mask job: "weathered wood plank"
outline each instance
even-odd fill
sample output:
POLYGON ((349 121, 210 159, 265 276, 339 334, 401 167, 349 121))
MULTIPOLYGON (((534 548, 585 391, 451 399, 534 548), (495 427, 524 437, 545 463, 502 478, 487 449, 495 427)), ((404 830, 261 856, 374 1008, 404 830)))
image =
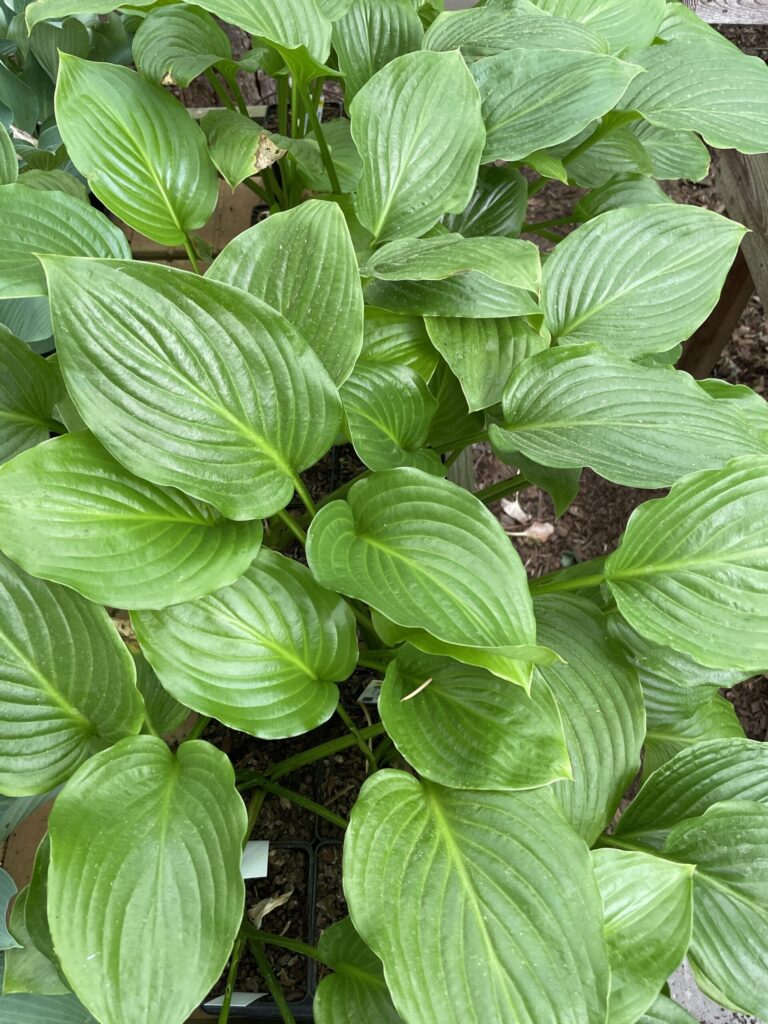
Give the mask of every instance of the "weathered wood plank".
POLYGON ((757 291, 764 305, 768 310, 768 154, 744 156, 732 150, 723 150, 718 153, 714 166, 716 186, 730 216, 744 224, 751 230, 742 243, 742 248, 752 274, 757 291))
POLYGON ((768 0, 684 0, 685 3, 704 19, 712 23, 729 24, 768 24, 768 0))

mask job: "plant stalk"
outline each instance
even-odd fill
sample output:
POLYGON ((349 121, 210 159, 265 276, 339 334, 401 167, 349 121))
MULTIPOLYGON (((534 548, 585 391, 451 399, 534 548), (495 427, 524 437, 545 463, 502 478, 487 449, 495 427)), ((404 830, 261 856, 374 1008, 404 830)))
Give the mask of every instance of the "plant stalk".
POLYGON ((302 545, 306 545, 307 538, 307 534, 298 522, 295 517, 290 514, 287 510, 283 509, 278 511, 277 515, 298 540, 302 545))
POLYGON ((281 1015, 284 1024, 296 1024, 295 1019, 291 1011, 281 987, 265 953, 263 946, 259 941, 249 936, 249 946, 274 1001, 281 1015))
MULTIPOLYGON (((324 759, 355 745, 355 739, 350 734, 326 742, 276 763, 266 770, 264 776, 258 777, 274 780, 289 774, 297 769, 324 759)), ((382 735, 385 731, 383 724, 378 723, 358 731, 363 739, 368 739, 382 735)), ((252 780, 254 773, 247 772, 240 775, 238 784, 241 789, 248 785, 252 780)), ((258 781, 253 784, 258 786, 258 781)))
POLYGON ((187 736, 185 741, 195 740, 200 738, 205 729, 211 720, 210 717, 199 715, 195 723, 187 736))
POLYGON ((336 710, 342 720, 350 733, 354 738, 358 747, 372 768, 374 772, 378 769, 378 765, 371 749, 362 738, 358 729, 349 715, 344 708, 340 701, 336 710))
POLYGON ((320 817, 324 818, 340 828, 345 829, 349 825, 345 819, 312 800, 302 795, 273 782, 264 776, 253 773, 248 781, 240 784, 238 788, 242 792, 255 787, 287 800, 320 817))
POLYGON ((319 120, 316 107, 313 107, 306 86, 302 84, 299 88, 300 95, 306 106, 310 124, 315 134, 318 143, 325 168, 334 194, 341 194, 341 188, 336 169, 319 120))
POLYGON ((196 250, 192 238, 187 234, 185 234, 184 242, 184 246, 189 260, 195 273, 201 275, 201 271, 199 263, 199 255, 196 250))
POLYGON ((520 490, 530 485, 529 481, 520 473, 514 476, 498 482, 480 490, 474 493, 474 496, 484 503, 489 503, 507 496, 509 494, 520 490))
POLYGON ((333 965, 324 960, 320 955, 317 948, 303 942, 260 930, 249 923, 244 927, 250 940, 256 940, 263 944, 270 945, 291 951, 315 960, 332 968, 333 965))
POLYGON ((247 937, 243 923, 240 928, 234 944, 225 987, 224 1000, 218 1018, 218 1024, 227 1024, 239 963, 243 953, 247 937))

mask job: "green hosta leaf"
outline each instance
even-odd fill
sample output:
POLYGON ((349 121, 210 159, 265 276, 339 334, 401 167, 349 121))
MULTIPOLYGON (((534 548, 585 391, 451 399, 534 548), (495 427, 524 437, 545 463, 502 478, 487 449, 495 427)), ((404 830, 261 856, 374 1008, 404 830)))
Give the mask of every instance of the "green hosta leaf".
POLYGON ((0 125, 0 185, 4 185, 14 183, 18 177, 18 158, 12 141, 4 125, 0 125))
POLYGON ((488 408, 500 402, 506 382, 515 368, 550 345, 548 335, 535 331, 526 320, 520 317, 474 319, 426 317, 425 323, 433 344, 449 365, 461 384, 469 409, 473 411, 488 408))
POLYGON ((472 197, 485 138, 478 90, 460 54, 422 51, 398 57, 375 75, 359 92, 351 105, 352 135, 363 160, 363 173, 357 199, 357 213, 362 224, 371 230, 376 240, 420 235, 434 225, 444 213, 460 213, 472 197))
MULTIPOLYGON (((4 996, 0 995, 0 1010, 4 1024, 79 1024, 97 1024, 93 1017, 88 1013, 76 997, 71 994, 56 996, 43 996, 24 994, 17 994, 4 996)), ((4 957, 0 954, 0 988, 4 977, 4 957)))
MULTIPOLYGON (((362 173, 362 162, 351 135, 351 122, 342 117, 323 123, 323 133, 334 164, 343 193, 355 192, 362 173)), ((275 133, 267 133, 268 138, 276 145, 286 150, 291 160, 295 161, 306 188, 316 192, 332 192, 332 188, 319 146, 312 131, 305 138, 294 139, 275 133)), ((350 196, 321 196, 317 198, 343 205, 346 200, 350 208, 344 211, 349 223, 354 219, 354 198, 350 196)), ((370 248, 371 235, 357 224, 357 231, 366 237, 362 249, 366 251, 370 248)))
POLYGON ((266 517, 284 507, 293 494, 297 473, 315 463, 330 448, 340 424, 341 408, 336 388, 304 338, 276 311, 244 292, 218 282, 157 265, 55 259, 45 261, 63 374, 73 400, 88 426, 125 466, 151 482, 176 487, 210 503, 234 520, 266 517))
POLYGON ((54 408, 63 392, 60 379, 54 370, 44 359, 30 351, 29 347, 0 326, 0 463, 4 463, 19 453, 47 439, 55 425, 52 421, 54 408))
POLYGON ((348 10, 333 26, 333 43, 344 79, 345 97, 347 104, 374 74, 397 57, 420 49, 424 35, 421 21, 410 0, 353 0, 348 10))
POLYGON ((446 215, 443 222, 449 230, 465 237, 477 237, 498 235, 512 237, 519 235, 524 221, 528 199, 526 181, 516 167, 489 165, 480 169, 475 191, 469 203, 461 213, 446 215))
POLYGON ((597 345, 550 349, 527 360, 514 371, 504 391, 504 427, 490 426, 489 435, 509 448, 519 448, 524 454, 542 464, 562 468, 577 468, 588 466, 607 479, 626 486, 651 488, 666 487, 695 470, 721 468, 731 459, 746 452, 768 453, 768 448, 736 408, 729 416, 729 405, 711 400, 690 376, 678 371, 640 366, 597 345))
POLYGON ((134 659, 137 675, 137 687, 144 700, 145 724, 152 733, 162 736, 169 735, 179 728, 190 715, 190 709, 180 703, 164 689, 153 669, 142 654, 134 652, 134 659))
POLYGON ((34 298, 2 300, 0 304, 0 326, 4 326, 13 335, 30 344, 35 352, 47 352, 54 348, 48 297, 36 297, 34 298))
POLYGON ((768 69, 761 59, 719 46, 702 45, 697 41, 681 41, 653 47, 632 56, 647 71, 630 86, 620 105, 623 109, 637 111, 654 126, 675 131, 696 131, 714 148, 734 148, 747 153, 760 153, 768 149, 768 69))
POLYGON ((133 41, 133 57, 137 70, 155 84, 188 86, 192 80, 212 66, 223 61, 232 61, 232 51, 229 38, 208 13, 182 5, 175 5, 153 9, 139 27, 133 41))
POLYGON ((574 215, 580 219, 587 220, 609 211, 622 208, 652 205, 673 202, 652 178, 637 174, 623 176, 596 189, 581 199, 574 209, 574 215))
MULTIPOLYGON (((6 125, 11 122, 18 128, 34 134, 38 120, 41 118, 40 99, 33 88, 25 81, 21 74, 13 71, 0 61, 0 104, 6 111, 10 111, 10 115, 3 118, 6 125)), ((41 76, 48 81, 41 69, 41 76)))
POLYGON ((432 420, 429 438, 429 443, 439 451, 448 452, 481 438, 484 434, 484 417, 482 413, 470 413, 459 381, 445 362, 440 358, 430 385, 430 389, 438 401, 438 408, 432 420))
POLYGON ((526 686, 531 672, 526 662, 536 656, 534 623, 523 566, 498 521, 477 499, 456 485, 413 469, 399 469, 376 474, 352 486, 346 501, 335 501, 324 507, 310 525, 307 552, 309 566, 322 585, 364 601, 402 627, 422 631, 447 644, 477 649, 508 648, 507 677, 526 686))
POLYGON ((653 176, 661 180, 671 180, 683 178, 696 182, 706 177, 710 167, 710 152, 694 132, 686 131, 672 131, 654 126, 645 121, 638 121, 630 125, 629 129, 641 142, 651 161, 653 176))
POLYGON ((471 68, 482 97, 482 111, 487 133, 483 161, 504 160, 519 160, 536 151, 568 140, 616 105, 640 69, 606 55, 559 50, 547 51, 515 48, 478 61, 471 68))
POLYGON ((171 246, 183 244, 186 234, 204 225, 211 215, 218 197, 217 176, 209 157, 202 132, 175 98, 126 68, 62 56, 56 94, 56 119, 69 156, 79 171, 85 175, 94 194, 127 224, 160 243, 171 246))
POLYGON ((341 210, 335 203, 312 201, 286 212, 275 214, 238 236, 225 247, 208 272, 207 278, 238 286, 276 309, 305 337, 337 385, 349 376, 362 347, 363 327, 363 300, 354 248, 341 210))
MULTIPOLYGON (((116 10, 119 5, 113 0, 35 0, 25 8, 25 15, 27 25, 30 31, 40 22, 50 19, 57 20, 74 15, 85 14, 106 14, 116 10)), ((139 8, 152 6, 153 0, 131 0, 131 7, 139 8)))
POLYGON ((539 252, 534 243, 502 237, 465 238, 455 233, 424 239, 405 239, 390 243, 371 255, 361 269, 361 275, 375 278, 366 288, 366 300, 373 305, 403 313, 430 316, 485 318, 528 315, 539 312, 537 297, 540 288, 541 268, 539 252))
POLYGON ((234 772, 225 754, 200 741, 182 744, 175 756, 158 738, 143 736, 126 740, 90 759, 59 795, 50 818, 51 858, 48 905, 51 930, 64 972, 75 991, 102 1024, 149 1024, 159 1021, 181 1021, 198 1005, 223 970, 241 921, 245 893, 239 863, 247 813, 234 785, 234 772), (83 879, 88 879, 88 899, 83 901, 83 879))
POLYGON ((413 370, 404 366, 388 365, 360 360, 341 390, 341 395, 351 440, 361 460, 372 470, 396 469, 401 466, 410 466, 444 476, 444 466, 437 452, 424 448, 427 441, 430 422, 437 408, 437 402, 430 392, 424 380, 413 370))
POLYGON ((645 718, 641 688, 635 673, 626 662, 619 647, 607 637, 606 617, 587 600, 568 596, 548 596, 535 599, 539 640, 556 650, 564 661, 536 668, 534 686, 538 677, 549 687, 561 709, 574 780, 555 784, 554 791, 572 826, 591 844, 612 818, 621 798, 637 772, 645 729, 645 718))
POLYGON ((689 655, 704 666, 750 670, 768 663, 768 592, 764 580, 768 563, 768 457, 752 456, 734 460, 722 469, 697 473, 677 483, 667 497, 647 502, 632 514, 620 546, 606 562, 605 575, 622 616, 642 635, 689 655))
POLYGON ((24 923, 35 948, 56 967, 57 960, 51 937, 47 914, 47 881, 50 862, 50 845, 47 831, 38 844, 34 859, 32 874, 27 890, 24 912, 24 923))
POLYGON ((594 341, 629 357, 666 350, 689 337, 713 310, 745 229, 712 211, 690 206, 661 204, 657 206, 622 209, 603 214, 579 228, 561 242, 546 263, 543 278, 543 302, 547 325, 560 343, 580 343, 594 341))
POLYGON ((17 892, 16 886, 12 878, 4 870, 0 869, 0 952, 8 949, 18 947, 18 944, 8 930, 7 925, 7 913, 10 902, 17 892))
POLYGON ((332 21, 335 21, 342 17, 348 10, 354 0, 318 0, 318 4, 324 15, 332 21))
POLYGON ((658 37, 666 41, 681 41, 694 42, 700 45, 714 45, 725 49, 729 52, 740 52, 739 48, 697 15, 683 3, 673 2, 667 2, 664 18, 657 32, 658 37))
MULTIPOLYGON (((249 117, 228 109, 210 110, 202 119, 201 126, 206 136, 211 159, 232 189, 236 188, 240 183, 269 167, 284 155, 285 150, 280 148, 263 128, 249 117)), ((173 11, 174 7, 158 9, 173 11)))
POLYGON ((364 334, 361 358, 367 363, 374 362, 378 364, 409 367, 427 382, 431 379, 439 358, 433 348, 421 317, 404 315, 367 306, 364 312, 364 334))
POLYGON ((0 298, 42 296, 46 294, 45 276, 36 254, 106 257, 130 259, 130 249, 123 233, 100 212, 63 192, 44 192, 24 187, 22 183, 0 186, 0 298))
POLYGON ((305 733, 326 721, 333 713, 338 702, 337 682, 345 680, 354 669, 358 657, 354 619, 349 607, 338 596, 318 586, 305 566, 265 549, 236 583, 196 602, 180 604, 159 612, 141 612, 132 617, 141 646, 165 688, 176 698, 200 713, 214 716, 231 727, 269 740, 305 733))
POLYGON ((505 435, 500 431, 495 431, 491 443, 494 454, 502 461, 513 467, 532 484, 547 492, 552 499, 558 519, 564 514, 575 499, 580 489, 581 468, 571 469, 556 469, 538 464, 518 451, 513 450, 513 445, 508 446, 498 443, 508 436, 514 441, 514 435, 505 435))
MULTIPOLYGON (((65 996, 69 990, 60 978, 55 966, 35 945, 26 922, 27 907, 30 889, 28 885, 17 895, 10 917, 10 931, 19 944, 18 948, 7 949, 3 955, 5 969, 3 979, 3 996, 26 993, 38 996, 65 996)), ((0 1000, 0 1009, 4 1001, 0 1000)))
POLYGON ((0 633, 0 791, 12 796, 41 795, 69 777, 78 765, 100 748, 140 729, 142 718, 142 701, 135 687, 135 676, 131 657, 105 612, 66 588, 30 577, 6 558, 0 555, 0 591, 2 595, 0 633))
POLYGON ((541 9, 551 14, 583 23, 604 36, 614 50, 633 49, 650 46, 657 34, 665 13, 665 0, 647 0, 640 6, 633 0, 534 0, 541 9))
POLYGON ((558 707, 547 686, 538 682, 529 696, 520 689, 511 689, 508 682, 478 668, 471 668, 450 659, 427 656, 406 645, 388 667, 378 706, 385 728, 400 752, 421 776, 439 784, 459 789, 500 790, 532 789, 571 777, 570 763, 558 707))
POLYGON ((572 159, 567 159, 567 182, 583 188, 600 188, 618 175, 634 174, 651 175, 653 168, 651 157, 628 125, 614 131, 591 146, 583 153, 572 159))
POLYGON ((680 1006, 672 1000, 661 994, 643 1016, 639 1019, 638 1024, 697 1024, 696 1020, 680 1006))
POLYGON ((59 67, 59 54, 64 53, 83 58, 87 57, 91 48, 91 37, 87 27, 78 18, 68 17, 59 25, 44 22, 38 23, 30 34, 29 40, 30 50, 52 81, 56 83, 59 67))
POLYGON ((121 608, 157 608, 198 598, 236 580, 258 552, 263 532, 261 521, 231 522, 211 508, 174 489, 158 487, 128 472, 89 433, 74 433, 56 439, 17 457, 0 471, 0 548, 32 574, 64 584, 95 602, 121 608))
POLYGON ((537 1024, 553 1019, 564 1024, 605 1019, 609 978, 602 932, 601 905, 586 847, 561 818, 553 800, 545 791, 531 794, 449 790, 400 772, 380 771, 367 781, 353 810, 345 845, 345 891, 357 930, 384 963, 384 972, 395 1006, 404 1019, 427 1024, 537 1024))
POLYGON ((258 5, 245 0, 202 0, 198 5, 225 22, 231 23, 278 48, 283 57, 294 62, 323 62, 329 57, 331 39, 331 23, 324 10, 324 6, 330 0, 259 0, 258 5))
POLYGON ((593 863, 605 910, 605 932, 611 971, 611 984, 608 1019, 614 1024, 634 1024, 640 1014, 650 1007, 665 981, 681 963, 690 942, 693 916, 693 865, 673 863, 644 853, 603 849, 592 852, 593 863))
POLYGON ((578 51, 601 53, 608 51, 608 44, 604 38, 584 25, 556 17, 546 17, 532 5, 520 11, 494 9, 488 5, 467 10, 446 12, 439 15, 427 31, 423 46, 429 50, 444 51, 459 49, 467 59, 483 58, 515 48, 578 51))
POLYGON ((744 385, 735 385, 719 379, 710 379, 697 382, 705 393, 719 402, 725 401, 730 404, 724 408, 736 409, 748 422, 753 430, 764 440, 768 439, 768 402, 760 395, 749 387, 744 385))
POLYGON ((334 973, 321 980, 314 998, 313 1013, 316 1024, 341 1024, 367 1021, 379 1024, 403 1024, 394 1008, 385 982, 382 963, 357 934, 348 916, 324 931, 318 944, 318 951, 324 962, 334 965, 334 973))
POLYGON ((41 191, 63 192, 85 203, 89 202, 87 187, 75 176, 58 168, 53 168, 49 170, 33 169, 24 171, 19 177, 18 184, 41 191))

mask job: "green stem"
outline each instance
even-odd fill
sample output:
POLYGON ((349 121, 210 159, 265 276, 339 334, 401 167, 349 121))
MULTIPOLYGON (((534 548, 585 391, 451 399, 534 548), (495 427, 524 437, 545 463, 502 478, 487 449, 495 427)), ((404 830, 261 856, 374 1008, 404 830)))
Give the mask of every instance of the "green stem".
POLYGON ((440 444, 440 451, 454 451, 458 448, 462 450, 472 444, 488 441, 488 434, 486 430, 482 430, 469 435, 451 440, 447 443, 440 444))
POLYGON ((620 113, 612 112, 604 118, 599 126, 570 153, 563 160, 563 164, 567 166, 602 139, 635 120, 641 116, 633 112, 620 113))
POLYGON ((282 75, 277 80, 278 131, 282 135, 287 137, 288 133, 289 84, 286 76, 282 75))
POLYGON ((528 197, 529 199, 535 195, 549 184, 553 179, 543 176, 541 176, 533 182, 529 183, 528 188, 528 197))
POLYGON ((270 205, 270 201, 265 191, 255 184, 253 180, 249 178, 245 178, 243 184, 244 184, 268 205, 270 205))
POLYGON ((564 236, 548 230, 541 228, 535 230, 531 228, 526 228, 525 230, 537 235, 541 238, 556 244, 563 240, 564 236))
POLYGON ((578 223, 577 219, 572 215, 570 215, 543 221, 531 223, 525 222, 520 233, 531 232, 535 232, 542 228, 561 226, 565 226, 578 223))
POLYGON ((604 581, 605 577, 603 573, 597 574, 577 576, 558 580, 559 573, 545 575, 530 582, 529 587, 532 594, 539 595, 585 589, 600 586, 604 581))
POLYGON ((266 955, 262 944, 249 935, 249 946, 259 969, 266 983, 275 1004, 281 1015, 283 1024, 297 1024, 283 992, 266 955))
POLYGON ((305 506, 311 517, 314 517, 317 513, 317 507, 298 473, 294 477, 294 484, 296 492, 305 506))
POLYGON ((231 957, 230 965, 225 986, 224 999, 218 1018, 218 1024, 227 1024, 239 963, 243 953, 246 941, 245 923, 241 926, 235 941, 231 957))
POLYGON ((465 449, 464 446, 453 450, 444 460, 444 467, 447 469, 451 467, 459 458, 465 449))
POLYGON ((372 642, 376 646, 382 642, 378 636, 374 627, 371 619, 357 604, 353 599, 349 599, 347 603, 351 609, 357 621, 364 639, 369 646, 372 642))
POLYGON ((186 738, 187 741, 199 739, 211 720, 210 717, 199 715, 195 723, 186 738))
POLYGON ((322 158, 334 194, 341 194, 341 188, 334 163, 317 114, 317 108, 313 107, 306 86, 302 84, 299 88, 300 95, 306 106, 310 124, 320 148, 322 158))
POLYGON ((307 538, 307 534, 292 515, 283 509, 278 511, 277 515, 299 541, 302 545, 306 545, 307 538))
POLYGON ((196 252, 192 238, 187 234, 185 234, 184 245, 188 258, 196 274, 200 275, 201 271, 199 263, 199 254, 196 252))
POLYGON ((317 948, 303 942, 257 929, 250 924, 246 924, 246 930, 248 937, 262 943, 291 951, 315 960, 331 968, 334 966, 320 956, 317 948))
POLYGON ((54 419, 44 419, 43 424, 49 431, 51 433, 62 435, 68 433, 67 427, 62 423, 54 419))
MULTIPOLYGON (((350 735, 346 735, 326 742, 292 756, 271 766, 263 776, 272 780, 282 777, 300 768, 332 756, 355 745, 355 738, 350 735)), ((359 731, 361 738, 368 739, 383 735, 385 731, 384 727, 380 722, 359 731)), ((253 773, 245 772, 238 776, 238 786, 246 785, 251 781, 253 773)))
POLYGON ((298 82, 294 74, 291 78, 291 135, 293 139, 301 139, 304 135, 304 117, 302 116, 298 82))
POLYGON ((256 790, 252 793, 248 808, 248 815, 246 831, 243 846, 245 846, 249 840, 261 811, 267 794, 265 789, 261 788, 256 790))
POLYGON ((307 797, 279 785, 260 775, 252 773, 249 781, 238 786, 241 792, 256 787, 274 795, 281 797, 303 808, 320 817, 324 818, 340 828, 346 829, 348 822, 343 818, 307 797))
POLYGON ((224 107, 231 110, 235 110, 232 100, 222 86, 212 68, 208 68, 204 72, 205 77, 211 86, 214 92, 224 107))
POLYGON ((372 751, 361 737, 358 729, 349 715, 344 708, 340 701, 336 709, 338 714, 351 734, 354 738, 358 747, 374 771, 377 771, 378 766, 372 751))
POLYGON ((382 674, 386 673, 389 664, 374 658, 370 658, 363 655, 358 658, 358 666, 379 672, 382 674))
POLYGON ((225 76, 227 82, 233 95, 240 113, 247 117, 249 117, 247 106, 243 95, 236 78, 236 73, 230 76, 225 76))
POLYGON ((522 474, 518 474, 514 476, 498 482, 480 490, 474 493, 474 496, 484 503, 488 503, 504 497, 511 493, 516 492, 530 485, 528 480, 522 474))

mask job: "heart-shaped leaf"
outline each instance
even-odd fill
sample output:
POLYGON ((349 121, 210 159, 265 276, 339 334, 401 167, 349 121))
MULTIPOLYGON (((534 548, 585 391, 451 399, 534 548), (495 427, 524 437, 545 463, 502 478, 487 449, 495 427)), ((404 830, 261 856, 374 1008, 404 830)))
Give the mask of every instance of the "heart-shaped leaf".
POLYGON ((433 347, 426 331, 423 318, 418 316, 408 316, 366 305, 364 316, 364 337, 361 359, 379 364, 409 367, 427 382, 432 377, 438 362, 438 356, 433 347))
POLYGON ((424 35, 424 29, 415 7, 409 0, 353 0, 347 11, 333 26, 333 43, 344 79, 345 100, 348 104, 374 74, 397 57, 420 49, 424 35))
POLYGON ((261 521, 231 522, 209 507, 174 489, 158 487, 126 471, 89 433, 74 433, 40 445, 0 469, 0 548, 29 572, 72 588, 95 602, 121 608, 158 608, 203 596, 237 579, 258 552, 263 532, 261 521))
POLYGON ((359 936, 349 918, 345 918, 324 931, 318 944, 318 952, 324 963, 333 965, 334 973, 323 978, 318 986, 313 1003, 313 1013, 316 1024, 357 1024, 364 1021, 379 1024, 403 1024, 395 1010, 388 992, 381 962, 359 936))
POLYGON ((351 106, 352 134, 363 161, 363 173, 356 203, 359 220, 380 242, 408 235, 416 237, 432 227, 444 213, 461 212, 472 197, 485 137, 479 92, 460 54, 421 51, 396 58, 380 71, 359 91, 351 106))
POLYGON ((56 92, 56 120, 71 160, 88 181, 95 195, 130 226, 162 244, 171 246, 183 244, 187 233, 203 226, 212 214, 218 195, 217 175, 209 157, 202 132, 175 97, 126 68, 62 56, 56 92))
POLYGON ((501 9, 501 5, 476 7, 468 10, 442 12, 428 29, 424 41, 424 48, 439 51, 460 50, 466 59, 476 59, 494 55, 515 48, 578 51, 604 53, 608 48, 607 40, 586 26, 562 18, 548 17, 531 4, 523 8, 517 3, 509 9, 501 9))
POLYGON ((604 36, 609 42, 613 50, 618 51, 627 48, 636 49, 651 45, 662 22, 665 12, 665 0, 647 0, 640 6, 633 0, 534 0, 539 7, 550 14, 582 23, 604 36))
POLYGON ((43 359, 31 351, 28 345, 13 336, 0 326, 0 445, 0 463, 6 462, 19 453, 47 439, 52 429, 62 429, 53 419, 53 410, 63 391, 60 379, 52 367, 43 359))
POLYGON ((334 202, 310 201, 292 210, 276 214, 239 235, 225 247, 208 272, 207 278, 237 286, 276 309, 305 337, 336 384, 341 384, 349 375, 362 348, 363 328, 363 299, 354 247, 342 212, 334 202))
POLYGON ((243 291, 181 271, 157 265, 47 259, 46 268, 62 370, 71 396, 86 423, 119 461, 146 480, 178 488, 214 505, 232 519, 264 518, 284 507, 293 494, 298 472, 314 464, 334 442, 342 415, 337 390, 304 338, 277 312, 243 291))
POLYGON ((156 737, 140 736, 122 742, 87 761, 59 795, 50 818, 51 860, 48 887, 48 913, 56 950, 71 987, 102 1024, 149 1024, 158 1020, 180 1022, 199 1004, 223 970, 241 920, 244 898, 241 864, 242 842, 246 826, 246 810, 234 786, 234 772, 226 755, 200 740, 183 744, 175 755, 156 737), (89 879, 87 900, 82 900, 82 879, 89 879))
POLYGON ((425 1024, 539 1024, 543 1019, 565 1023, 605 1020, 609 982, 600 900, 586 846, 563 821, 548 793, 498 793, 444 789, 401 772, 380 771, 367 781, 354 808, 345 843, 345 892, 355 926, 382 962, 394 1005, 403 1018, 425 1024), (456 965, 447 976, 445 964, 456 965))
POLYGON ((104 611, 66 588, 30 577, 6 558, 0 555, 0 591, 2 595, 0 629, 0 791, 14 797, 44 793, 66 779, 88 757, 102 747, 139 730, 143 716, 131 656, 104 611))
POLYGON ((205 12, 181 5, 156 8, 142 21, 133 39, 133 57, 137 70, 152 82, 164 85, 188 86, 192 80, 212 66, 221 62, 232 62, 231 41, 210 15, 205 12))
POLYGON ((132 617, 143 650, 167 691, 195 711, 214 716, 231 727, 269 740, 305 733, 326 721, 333 713, 339 700, 336 683, 344 680, 353 672, 358 656, 354 618, 350 609, 342 599, 319 586, 305 566, 265 549, 236 583, 196 602, 182 604, 157 612, 141 612, 132 617))

